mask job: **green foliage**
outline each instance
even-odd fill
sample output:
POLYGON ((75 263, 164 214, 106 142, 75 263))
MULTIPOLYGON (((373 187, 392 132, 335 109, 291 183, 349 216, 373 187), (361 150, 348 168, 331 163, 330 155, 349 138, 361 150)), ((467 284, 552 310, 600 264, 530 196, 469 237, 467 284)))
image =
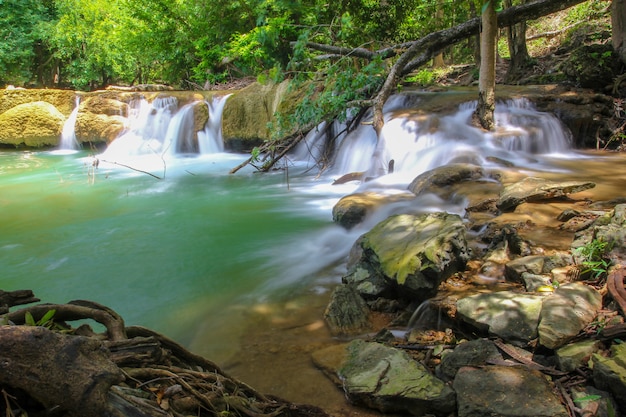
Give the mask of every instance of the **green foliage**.
MULTIPOLYGON (((37 0, 1 0, 0 5, 0 48, 0 83, 22 85, 31 81, 38 62, 36 49, 41 49, 46 26, 53 16, 53 10, 49 9, 47 3, 37 0)), ((41 55, 42 60, 47 58, 41 55)), ((43 50, 40 54, 44 54, 43 50)))
POLYGON ((26 310, 25 317, 25 325, 30 326, 36 326, 45 327, 49 329, 54 328, 54 323, 53 318, 56 313, 56 310, 52 309, 42 316, 37 322, 34 318, 30 312, 26 310))
POLYGON ((583 269, 580 275, 591 275, 592 279, 596 280, 605 277, 611 265, 611 262, 607 256, 613 245, 599 239, 593 239, 588 243, 575 249, 574 254, 580 258, 583 269))
POLYGON ((384 63, 380 58, 367 62, 355 58, 343 57, 325 68, 321 77, 311 80, 307 78, 308 72, 304 71, 300 74, 299 81, 294 83, 295 87, 303 90, 303 94, 294 110, 286 114, 278 114, 275 123, 269 125, 274 139, 279 139, 297 131, 305 131, 328 119, 336 119, 344 122, 350 115, 355 103, 368 97, 368 93, 379 86, 383 82, 384 70, 384 63))

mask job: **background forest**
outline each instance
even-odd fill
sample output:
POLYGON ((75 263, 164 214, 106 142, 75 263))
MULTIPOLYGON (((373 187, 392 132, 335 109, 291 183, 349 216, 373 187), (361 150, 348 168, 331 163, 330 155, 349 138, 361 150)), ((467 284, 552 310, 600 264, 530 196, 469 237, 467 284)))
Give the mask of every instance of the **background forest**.
MULTIPOLYGON (((279 79, 296 72, 301 75, 332 71, 339 75, 337 68, 355 68, 361 78, 356 81, 348 71, 345 75, 352 91, 371 82, 380 72, 382 62, 351 62, 341 65, 305 48, 306 42, 375 50, 418 39, 434 31, 452 27, 479 15, 483 4, 480 0, 340 0, 331 2, 316 0, 213 0, 145 0, 0 0, 0 85, 65 88, 92 90, 112 84, 135 84, 160 83, 183 89, 200 89, 246 77, 267 77, 279 79)), ((605 18, 606 29, 610 31, 610 1, 584 2, 561 13, 558 20, 543 19, 528 23, 529 33, 544 34, 563 27, 570 31, 557 31, 561 37, 582 30, 594 18, 605 18)), ((474 39, 447 48, 432 64, 436 67, 475 62, 478 47, 474 39)), ((530 35, 527 43, 532 57, 550 47, 551 37, 541 36, 534 41, 530 35)), ((439 74, 430 69, 414 75, 414 80, 428 82, 439 74)), ((498 50, 502 58, 509 57, 504 33, 498 50)))

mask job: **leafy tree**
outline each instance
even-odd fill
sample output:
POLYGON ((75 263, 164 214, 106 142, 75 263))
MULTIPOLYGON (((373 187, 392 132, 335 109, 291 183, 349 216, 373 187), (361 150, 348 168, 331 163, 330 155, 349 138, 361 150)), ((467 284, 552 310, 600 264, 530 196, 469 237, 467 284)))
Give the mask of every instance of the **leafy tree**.
POLYGON ((11 83, 21 85, 33 81, 33 74, 37 63, 41 69, 50 56, 44 42, 46 26, 54 16, 54 7, 49 1, 29 0, 0 0, 0 7, 0 50, 0 83, 5 84, 11 83))

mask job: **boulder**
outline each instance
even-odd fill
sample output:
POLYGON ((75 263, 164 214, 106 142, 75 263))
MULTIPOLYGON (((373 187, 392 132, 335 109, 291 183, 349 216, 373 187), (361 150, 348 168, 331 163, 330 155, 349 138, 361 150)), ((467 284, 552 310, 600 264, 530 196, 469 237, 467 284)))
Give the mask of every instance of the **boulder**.
POLYGON ((6 144, 18 146, 24 145, 30 147, 54 146, 58 145, 66 117, 53 105, 49 103, 40 101, 18 105, 0 114, 0 144, 6 144))
POLYGON ((426 172, 420 175, 413 180, 407 188, 415 194, 418 195, 425 191, 429 191, 436 187, 447 187, 458 182, 473 180, 477 180, 484 177, 484 172, 482 167, 476 165, 464 163, 457 163, 443 166, 426 172))
POLYGON ((463 221, 458 215, 443 213, 430 213, 419 215, 402 214, 389 217, 360 238, 357 243, 361 250, 360 258, 354 267, 368 272, 369 276, 361 281, 371 280, 378 285, 382 277, 389 290, 396 292, 396 297, 423 300, 429 298, 433 295, 441 282, 456 272, 464 268, 469 256, 463 221))
POLYGON ((522 367, 496 366, 487 366, 482 368, 468 367, 463 367, 457 373, 453 383, 453 387, 457 394, 458 410, 458 417, 488 417, 492 416, 509 417, 569 417, 568 413, 554 392, 554 388, 541 372, 522 367))
POLYGON ((69 90, 45 89, 0 89, 0 114, 5 112, 19 105, 29 103, 42 101, 51 104, 67 118, 75 107, 76 97, 79 93, 69 90))
POLYGON ((371 330, 371 326, 369 320, 369 309, 365 301, 353 286, 342 284, 335 288, 332 294, 328 305, 324 313, 325 320, 332 334, 336 336, 341 335, 356 335, 371 330))
POLYGON ((595 183, 591 182, 570 181, 560 182, 554 182, 535 177, 527 177, 518 182, 505 187, 501 193, 496 206, 502 211, 513 211, 519 205, 525 202, 531 202, 564 197, 570 194, 577 193, 595 187, 595 183))
POLYGON ((360 340, 354 340, 346 346, 348 354, 344 363, 338 371, 347 399, 356 404, 361 404, 385 413, 406 413, 417 416, 422 416, 426 414, 433 414, 437 416, 447 416, 456 409, 455 392, 442 381, 431 374, 424 366, 413 359, 405 351, 374 342, 367 342, 360 340))
POLYGON ((407 196, 397 195, 389 195, 373 192, 365 192, 361 193, 357 193, 345 196, 336 203, 332 211, 333 221, 345 228, 349 229, 361 223, 369 214, 382 205, 395 202, 403 199, 407 199, 407 196))
POLYGON ((266 84, 254 83, 235 93, 228 99, 223 114, 222 127, 224 138, 231 148, 250 149, 265 140, 271 139, 268 123, 275 122, 274 113, 280 108, 288 90, 288 81, 280 84, 266 84))
POLYGON ((592 287, 579 283, 571 283, 560 286, 549 296, 543 301, 541 312, 541 319, 538 327, 539 343, 550 349, 555 349, 564 345, 571 340, 595 318, 602 305, 602 295, 592 287))
POLYGON ((453 350, 444 354, 437 369, 437 375, 446 381, 453 380, 458 370, 463 367, 468 366, 486 366, 488 361, 502 361, 503 357, 493 342, 487 339, 475 339, 475 340, 464 342, 455 347, 453 350))
POLYGON ((580 367, 587 366, 592 354, 602 350, 602 341, 590 339, 568 344, 556 350, 555 352, 558 368, 563 371, 571 372, 580 367))
POLYGON ((464 321, 476 327, 481 330, 500 337, 509 342, 524 345, 537 337, 537 330, 544 296, 535 294, 524 294, 511 291, 500 291, 500 292, 476 294, 457 300, 457 315, 464 321))
POLYGON ((598 389, 610 392, 614 397, 622 411, 626 409, 626 345, 625 343, 611 345, 611 357, 605 357, 597 353, 592 356, 593 366, 593 378, 595 385, 598 389))

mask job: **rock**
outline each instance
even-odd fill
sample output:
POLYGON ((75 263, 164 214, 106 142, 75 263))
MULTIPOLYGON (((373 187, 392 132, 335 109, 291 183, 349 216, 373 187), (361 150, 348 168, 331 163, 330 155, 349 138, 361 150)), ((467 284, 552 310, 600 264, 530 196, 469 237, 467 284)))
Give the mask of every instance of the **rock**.
POLYGON ((515 259, 505 264, 505 276, 509 282, 523 282, 523 274, 528 273, 535 275, 539 275, 543 272, 545 257, 537 255, 532 255, 515 259))
POLYGON ((392 216, 380 223, 361 237, 357 243, 362 250, 360 257, 355 266, 369 272, 370 278, 376 285, 382 276, 389 290, 397 292, 397 297, 424 300, 433 295, 441 282, 456 272, 463 269, 469 257, 463 222, 459 216, 446 213, 430 213, 419 215, 411 215, 407 214, 392 216))
POLYGON ((324 313, 324 317, 333 335, 356 335, 371 330, 371 326, 369 320, 369 309, 366 303, 353 286, 342 284, 335 288, 333 292, 329 303, 324 313))
POLYGON ((439 416, 446 416, 455 410, 455 392, 441 380, 431 375, 425 367, 413 359, 404 351, 377 343, 371 343, 360 340, 354 340, 347 346, 348 354, 345 362, 338 371, 347 398, 353 403, 365 405, 385 413, 406 413, 417 416, 422 416, 429 413, 439 416))
POLYGON ((626 410, 626 345, 625 343, 611 345, 611 357, 605 357, 599 354, 592 355, 593 367, 593 378, 595 385, 598 389, 610 392, 615 398, 621 410, 626 410))
POLYGON ((66 117, 50 103, 40 101, 18 105, 0 114, 0 144, 6 144, 18 146, 24 145, 30 147, 54 146, 58 145, 66 117))
POLYGON ((442 356, 440 364, 437 368, 437 375, 446 381, 453 380, 458 370, 463 367, 468 366, 485 366, 488 361, 499 360, 503 360, 502 356, 493 342, 487 339, 477 339, 465 342, 458 345, 451 351, 442 356))
POLYGON ((435 169, 426 172, 420 175, 413 180, 407 188, 416 195, 418 195, 425 191, 429 191, 436 187, 446 187, 459 182, 471 180, 477 180, 485 176, 481 166, 469 164, 460 163, 456 164, 445 165, 435 169))
POLYGON ((338 371, 346 361, 348 356, 348 351, 347 349, 348 343, 342 343, 344 344, 333 345, 316 351, 312 353, 312 359, 315 366, 322 370, 323 373, 336 385, 340 387, 342 386, 342 381, 338 374, 338 371))
POLYGON ((541 290, 551 286, 551 277, 544 275, 537 275, 529 273, 522 273, 522 279, 527 292, 545 292, 541 290))
POLYGON ((617 405, 610 394, 605 391, 599 390, 592 386, 587 386, 583 387, 579 386, 573 386, 570 390, 574 402, 581 410, 581 416, 606 417, 614 417, 619 415, 617 405))
MULTIPOLYGON (((348 230, 359 224, 373 211, 382 205, 398 201, 402 199, 407 199, 408 196, 394 195, 393 196, 372 192, 363 192, 349 195, 341 198, 333 208, 332 213, 334 223, 337 223, 348 230)), ((411 198, 415 197, 411 195, 411 198)))
POLYGON ((512 260, 505 265, 505 275, 507 279, 512 282, 524 282, 523 275, 525 274, 542 275, 551 274, 554 269, 567 267, 573 263, 573 258, 568 253, 556 253, 556 254, 549 256, 534 255, 526 256, 512 260))
POLYGON ((287 95, 288 81, 280 84, 266 84, 254 83, 235 93, 228 100, 224 109, 222 124, 224 138, 231 142, 240 142, 238 145, 231 143, 231 148, 250 149, 265 140, 271 139, 268 123, 274 121, 274 112, 284 105, 283 101, 287 95))
POLYGON ((608 242, 610 247, 609 257, 615 265, 616 264, 626 261, 626 204, 620 204, 615 207, 606 225, 597 224, 599 225, 593 228, 595 235, 595 239, 605 242, 608 242))
POLYGON ((570 372, 582 366, 587 366, 592 354, 598 352, 602 347, 602 342, 597 340, 589 339, 563 346, 555 351, 558 367, 562 371, 570 372))
POLYGON ((29 103, 42 101, 51 104, 66 117, 70 115, 75 106, 76 97, 79 93, 69 90, 45 89, 8 89, 0 90, 0 114, 5 112, 19 105, 29 103))
POLYGON ((537 336, 537 329, 544 297, 540 295, 518 293, 511 291, 499 291, 501 292, 478 294, 457 300, 457 315, 464 321, 476 327, 480 330, 496 335, 511 343, 515 343, 525 345, 537 336))
POLYGON ((453 383, 453 387, 457 394, 458 410, 458 417, 488 417, 492 416, 509 417, 568 417, 569 414, 553 391, 553 388, 542 373, 523 367, 493 366, 480 367, 482 368, 463 367, 457 373, 453 383))
POLYGON ((560 286, 549 296, 543 302, 538 330, 540 344, 550 349, 555 349, 564 345, 573 338, 595 318, 602 305, 602 295, 592 287, 579 283, 571 283, 560 286))
POLYGON ((532 177, 528 177, 523 180, 505 187, 501 194, 496 206, 503 211, 512 211, 519 205, 525 202, 533 201, 537 201, 563 197, 595 187, 594 182, 565 181, 567 182, 553 182, 540 178, 532 177))

